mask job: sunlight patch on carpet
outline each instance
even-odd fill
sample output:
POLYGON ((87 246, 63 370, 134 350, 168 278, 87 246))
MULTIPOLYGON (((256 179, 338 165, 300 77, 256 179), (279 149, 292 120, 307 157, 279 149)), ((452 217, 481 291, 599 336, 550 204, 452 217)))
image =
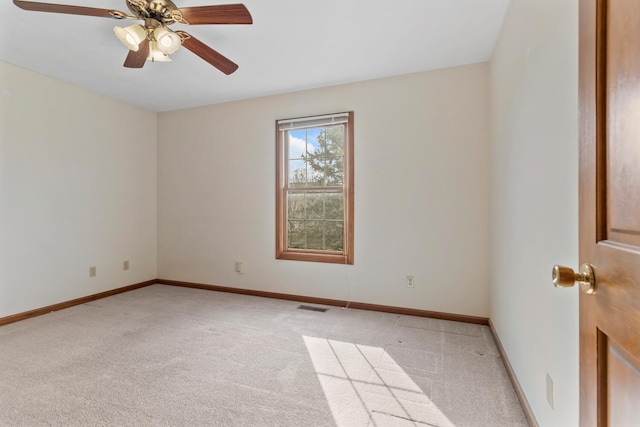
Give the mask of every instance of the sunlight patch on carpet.
POLYGON ((305 343, 337 426, 378 426, 381 419, 394 420, 393 426, 414 425, 422 425, 444 427, 456 427, 402 368, 385 350, 381 348, 313 337, 303 336, 305 343))

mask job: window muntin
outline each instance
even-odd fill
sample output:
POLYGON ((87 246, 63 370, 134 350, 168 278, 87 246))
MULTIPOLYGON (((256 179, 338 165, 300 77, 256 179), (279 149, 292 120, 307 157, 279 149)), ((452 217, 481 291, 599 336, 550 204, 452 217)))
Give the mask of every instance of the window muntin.
POLYGON ((289 259, 353 264, 353 112, 332 115, 277 121, 277 239, 276 258, 289 259))

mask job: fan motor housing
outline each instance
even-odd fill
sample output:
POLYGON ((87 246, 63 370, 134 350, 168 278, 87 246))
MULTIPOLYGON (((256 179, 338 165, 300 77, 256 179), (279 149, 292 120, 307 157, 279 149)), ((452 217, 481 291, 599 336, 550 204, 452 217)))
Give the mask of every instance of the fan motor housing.
POLYGON ((152 0, 148 1, 142 0, 127 0, 128 9, 137 16, 142 19, 150 18, 160 22, 166 25, 170 25, 176 21, 175 17, 179 14, 179 10, 175 4, 170 0, 152 0))

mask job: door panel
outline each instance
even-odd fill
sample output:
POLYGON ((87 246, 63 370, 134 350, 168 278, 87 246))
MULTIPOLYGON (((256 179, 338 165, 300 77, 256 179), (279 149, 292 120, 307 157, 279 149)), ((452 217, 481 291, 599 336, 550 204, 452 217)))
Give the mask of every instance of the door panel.
POLYGON ((595 270, 596 291, 594 295, 580 294, 580 422, 582 426, 640 426, 640 268, 640 0, 580 0, 580 7, 580 226, 580 262, 592 264, 595 270))
POLYGON ((640 99, 640 37, 628 33, 630 29, 639 27, 637 22, 640 17, 640 0, 608 1, 605 13, 606 72, 604 76, 606 88, 606 139, 598 142, 606 145, 605 149, 607 180, 607 239, 640 247, 640 198, 632 196, 640 194, 640 143, 640 99))
POLYGON ((621 426, 630 425, 628 420, 640 421, 640 408, 637 403, 640 402, 640 372, 638 368, 638 362, 615 343, 610 340, 606 340, 602 343, 605 345, 606 369, 602 370, 610 377, 604 379, 604 383, 608 384, 606 397, 608 409, 607 410, 607 417, 608 425, 613 426, 621 426))

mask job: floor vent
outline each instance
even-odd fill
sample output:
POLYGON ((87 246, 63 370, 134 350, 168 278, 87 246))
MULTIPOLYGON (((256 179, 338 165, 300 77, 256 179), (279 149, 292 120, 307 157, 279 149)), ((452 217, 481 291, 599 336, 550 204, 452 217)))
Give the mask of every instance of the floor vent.
POLYGON ((297 307, 299 309, 312 311, 321 312, 325 312, 329 309, 326 308, 316 307, 304 305, 301 305, 297 307))

